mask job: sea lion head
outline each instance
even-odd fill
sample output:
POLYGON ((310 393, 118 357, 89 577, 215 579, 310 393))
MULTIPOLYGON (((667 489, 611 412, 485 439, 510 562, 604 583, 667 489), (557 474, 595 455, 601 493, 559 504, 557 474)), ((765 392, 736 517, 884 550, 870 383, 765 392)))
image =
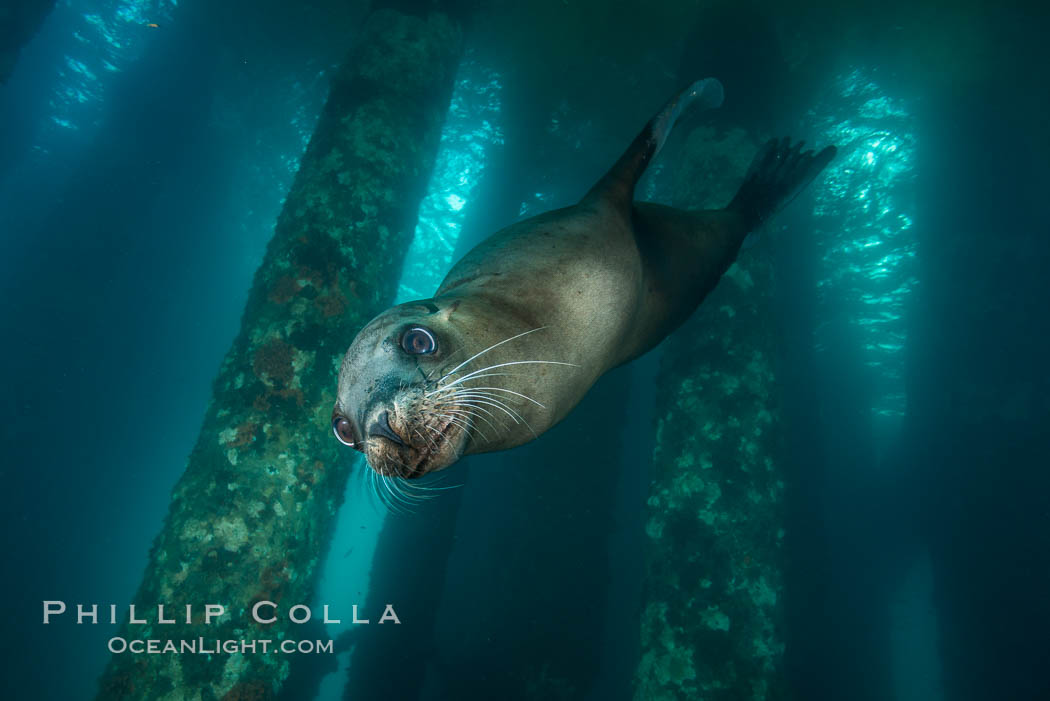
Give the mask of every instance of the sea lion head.
POLYGON ((458 305, 454 302, 441 305, 432 300, 422 300, 394 306, 370 321, 358 334, 345 354, 339 374, 337 397, 332 419, 333 432, 341 442, 364 453, 371 466, 379 475, 412 479, 444 468, 459 460, 470 441, 467 414, 434 392, 451 355, 464 347, 464 341, 449 319, 458 305))

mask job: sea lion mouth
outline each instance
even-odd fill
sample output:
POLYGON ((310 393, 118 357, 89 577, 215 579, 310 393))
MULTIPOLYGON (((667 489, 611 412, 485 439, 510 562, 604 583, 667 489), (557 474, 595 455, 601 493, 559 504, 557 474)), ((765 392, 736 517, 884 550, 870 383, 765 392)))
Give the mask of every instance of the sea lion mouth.
POLYGON ((424 442, 422 446, 418 449, 419 457, 416 463, 416 476, 421 476, 429 471, 430 466, 434 461, 435 456, 440 454, 449 443, 457 427, 451 420, 447 420, 441 427, 434 426, 430 427, 431 433, 430 440, 424 442))
POLYGON ((389 411, 383 411, 369 427, 368 432, 371 437, 383 437, 402 447, 406 445, 405 441, 391 428, 389 421, 389 411))
POLYGON ((420 416, 417 421, 403 423, 391 420, 390 412, 384 411, 369 425, 368 458, 373 469, 381 475, 406 479, 416 479, 451 464, 459 456, 456 443, 465 429, 449 416, 435 417, 420 416))

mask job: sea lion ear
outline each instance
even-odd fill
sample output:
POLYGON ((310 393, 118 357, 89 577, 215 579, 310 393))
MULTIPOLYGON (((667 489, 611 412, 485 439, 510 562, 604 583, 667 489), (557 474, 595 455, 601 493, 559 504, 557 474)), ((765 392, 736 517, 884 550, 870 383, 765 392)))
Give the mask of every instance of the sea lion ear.
POLYGON ((447 306, 439 310, 440 317, 446 322, 451 320, 453 314, 458 308, 460 301, 456 300, 447 306))
POLYGON ((431 301, 419 302, 414 306, 425 311, 427 316, 436 316, 440 319, 448 321, 459 305, 461 301, 457 300, 446 306, 442 307, 431 301))

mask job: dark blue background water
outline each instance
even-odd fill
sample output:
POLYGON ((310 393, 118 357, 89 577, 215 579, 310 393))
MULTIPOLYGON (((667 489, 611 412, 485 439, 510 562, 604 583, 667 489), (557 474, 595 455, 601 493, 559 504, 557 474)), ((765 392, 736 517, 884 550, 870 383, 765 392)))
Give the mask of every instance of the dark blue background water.
MULTIPOLYGON (((675 84, 675 73, 694 71, 721 77, 729 95, 722 125, 802 133, 844 146, 837 166, 784 219, 793 230, 818 232, 795 246, 776 240, 780 286, 796 293, 781 301, 782 333, 809 328, 804 342, 788 343, 793 495, 788 659, 793 685, 804 699, 1036 699, 1050 696, 1044 665, 1050 652, 1050 523, 1048 323, 1047 108, 1042 8, 974 3, 861 5, 850 14, 814 3, 804 11, 813 34, 794 48, 825 53, 810 94, 784 96, 778 88, 783 57, 763 54, 777 24, 771 7, 712 10, 688 42, 679 29, 625 43, 636 9, 588 23, 589 6, 539 7, 535 26, 549 31, 530 54, 516 43, 500 52, 501 10, 482 15, 461 78, 403 292, 427 291, 469 236, 577 198, 675 84), (543 43, 578 43, 570 68, 545 64, 543 43), (559 24, 594 32, 586 41, 559 24)), ((11 698, 87 698, 107 658, 108 626, 40 625, 42 599, 123 604, 131 598, 203 415, 213 376, 237 329, 248 287, 324 96, 327 72, 342 58, 364 11, 364 4, 189 3, 72 0, 60 2, 22 54, 0 97, 0 324, 4 332, 0 432, 3 437, 4 675, 11 698)), ((592 642, 601 674, 591 698, 628 698, 638 588, 645 473, 636 469, 603 493, 619 516, 606 548, 612 555, 604 638, 592 642)), ((335 550, 357 550, 345 564, 362 583, 383 514, 369 511, 343 521, 335 550)), ((485 527, 492 490, 513 488, 513 471, 471 477, 476 491, 465 494, 460 528, 485 527)), ((647 426, 646 400, 655 357, 605 385, 631 389, 631 425, 647 426)), ((586 439, 582 422, 548 438, 566 444, 586 439)), ((623 453, 624 465, 644 463, 647 444, 623 453)), ((341 680, 332 674, 324 688, 338 697, 341 680)), ((450 565, 469 569, 470 552, 450 565)))

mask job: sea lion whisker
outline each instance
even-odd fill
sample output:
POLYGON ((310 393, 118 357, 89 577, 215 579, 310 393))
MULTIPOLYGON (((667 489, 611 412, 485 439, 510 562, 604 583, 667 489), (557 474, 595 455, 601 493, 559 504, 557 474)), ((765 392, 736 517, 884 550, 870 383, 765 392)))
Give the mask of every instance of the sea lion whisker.
POLYGON ((388 511, 393 511, 383 487, 384 481, 383 483, 382 474, 377 470, 372 470, 375 474, 375 482, 377 494, 380 496, 381 502, 388 511))
POLYGON ((429 425, 424 425, 426 426, 424 427, 440 436, 443 435, 440 430, 434 427, 429 425))
POLYGON ((391 507, 386 498, 380 486, 381 475, 376 470, 370 469, 371 477, 372 487, 380 505, 387 511, 392 511, 391 507))
POLYGON ((445 390, 466 380, 471 378, 480 373, 485 371, 508 366, 530 364, 547 364, 573 367, 577 368, 581 366, 575 364, 559 361, 533 360, 524 360, 522 361, 512 361, 489 366, 469 373, 428 394, 432 394, 438 391, 445 390))
POLYGON ((363 487, 368 496, 371 505, 375 508, 377 507, 378 497, 375 491, 374 480, 375 471, 366 466, 362 473, 363 487))
POLYGON ((490 440, 488 436, 478 427, 471 422, 449 414, 441 413, 440 416, 447 419, 452 423, 459 426, 465 430, 469 436, 472 430, 481 434, 486 441, 490 440))
MULTIPOLYGON (((467 417, 461 419, 470 422, 471 426, 478 430, 480 433, 481 429, 473 423, 473 419, 476 415, 466 409, 450 408, 446 408, 441 410, 443 414, 446 414, 458 417, 467 417)), ((482 435, 487 440, 488 438, 483 432, 482 435)))
POLYGON ((383 481, 381 473, 376 471, 374 480, 376 492, 379 498, 381 503, 386 511, 393 511, 389 499, 383 487, 383 481))
MULTIPOLYGON (((450 396, 454 398, 484 398, 505 403, 504 400, 509 401, 514 401, 509 398, 494 393, 485 391, 470 391, 474 388, 469 388, 462 393, 457 392, 450 396)), ((546 407, 538 402, 524 395, 512 392, 512 393, 530 401, 540 407, 546 410, 546 407)))
POLYGON ((441 490, 449 490, 463 487, 465 483, 462 482, 448 485, 441 485, 449 478, 449 473, 445 472, 428 473, 413 485, 418 488, 441 490))
POLYGON ((473 427, 470 423, 446 413, 442 410, 435 414, 440 418, 455 424, 463 428, 469 432, 473 427))
POLYGON ((498 399, 485 396, 471 395, 457 398, 453 405, 456 406, 468 406, 474 408, 481 409, 485 406, 491 406, 500 409, 505 413, 512 412, 512 417, 516 423, 520 423, 520 414, 517 414, 511 406, 498 400, 498 399))
MULTIPOLYGON (((408 513, 402 505, 410 506, 414 505, 409 501, 407 501, 393 483, 393 479, 385 475, 380 475, 381 479, 387 491, 390 495, 392 500, 391 504, 395 506, 400 513, 408 513)), ((386 462, 388 469, 390 465, 390 460, 387 456, 386 462)))
MULTIPOLYGON (((392 486, 394 491, 400 495, 405 503, 415 506, 425 500, 433 499, 437 495, 422 494, 418 494, 409 489, 410 484, 406 478, 398 476, 390 476, 389 481, 392 486)), ((400 464, 405 465, 400 461, 396 461, 400 464)), ((406 469, 409 469, 405 464, 406 469)))
MULTIPOLYGON (((447 439, 447 435, 441 430, 435 427, 427 425, 426 428, 436 435, 440 442, 447 439)), ((434 414, 435 418, 440 421, 448 421, 448 417, 444 417, 438 414, 434 414)), ((439 446, 435 445, 434 452, 438 450, 439 446)), ((467 434, 469 437, 469 432, 467 434)))
MULTIPOLYGON (((450 359, 467 348, 466 346, 462 346, 457 349, 448 355, 445 361, 452 360, 450 359)), ((439 370, 436 366, 431 372, 426 375, 428 381, 430 377, 435 372, 439 370)), ((440 378, 436 381, 440 383, 440 378)))
POLYGON ((488 397, 476 395, 464 395, 443 404, 442 406, 458 406, 462 405, 467 406, 478 407, 482 404, 499 408, 506 410, 514 410, 510 406, 497 400, 488 397))
MULTIPOLYGON (((485 397, 470 395, 457 395, 456 398, 440 401, 435 404, 435 408, 436 408, 442 411, 447 411, 448 407, 455 408, 459 408, 458 398, 469 399, 489 398, 485 397)), ((488 415, 492 416, 491 412, 483 409, 481 410, 488 415)))
MULTIPOLYGON (((390 455, 385 456, 388 466, 391 461, 403 467, 407 470, 412 471, 412 468, 402 461, 390 455)), ((397 487, 395 480, 401 479, 397 474, 390 474, 392 475, 386 476, 387 480, 394 484, 395 490, 397 487)))
POLYGON ((437 446, 430 437, 423 434, 417 429, 413 429, 413 432, 429 445, 431 449, 436 450, 437 446))
MULTIPOLYGON (((523 374, 521 373, 502 372, 504 373, 490 373, 474 376, 469 379, 476 379, 476 377, 506 376, 520 376, 523 374)), ((441 387, 440 389, 443 389, 447 387, 451 387, 453 385, 449 384, 441 387)))
POLYGON ((467 389, 473 391, 477 391, 479 392, 483 390, 500 392, 504 392, 510 394, 520 397, 533 403, 542 408, 546 409, 546 406, 532 398, 528 396, 518 392, 503 388, 493 387, 484 387, 472 386, 467 389))
MULTIPOLYGON (((472 410, 446 409, 442 411, 464 414, 473 418, 475 417, 484 421, 496 432, 500 432, 501 428, 505 430, 505 427, 498 427, 487 418, 479 414, 472 410)), ((491 412, 485 412, 491 415, 491 412)), ((483 436, 487 441, 487 437, 483 436)))
POLYGON ((512 418, 516 417, 516 422, 519 420, 527 426, 534 437, 539 437, 529 422, 517 411, 512 407, 499 399, 493 398, 483 399, 476 398, 460 400, 465 403, 474 402, 483 402, 497 407, 510 414, 512 418))
POLYGON ((468 440, 472 439, 475 433, 479 434, 487 441, 489 440, 488 436, 479 428, 471 423, 468 419, 464 419, 459 417, 454 417, 450 415, 442 415, 442 418, 452 425, 457 426, 462 429, 468 440))
MULTIPOLYGON (((426 428, 443 440, 446 436, 441 431, 434 427, 429 425, 425 425, 425 429, 426 428)), ((439 447, 435 442, 433 445, 432 452, 436 452, 439 447)))
POLYGON ((423 487, 435 487, 445 480, 448 476, 448 473, 443 472, 435 473, 431 472, 424 475, 414 483, 414 486, 422 488, 423 487))
POLYGON ((448 402, 455 403, 462 399, 479 401, 486 400, 508 409, 513 409, 501 396, 486 393, 468 392, 458 393, 448 402))
POLYGON ((468 405, 475 406, 482 403, 498 408, 508 414, 516 424, 519 423, 524 423, 532 431, 531 425, 519 414, 512 408, 508 406, 494 403, 479 399, 472 399, 468 400, 464 400, 460 403, 468 405))
MULTIPOLYGON (((437 486, 430 486, 406 483, 402 486, 415 490, 438 491, 443 491, 461 488, 464 484, 457 484, 439 487, 437 486)), ((433 498, 433 496, 427 496, 421 498, 433 498)))
POLYGON ((493 349, 499 346, 527 335, 539 330, 546 328, 546 326, 541 326, 518 334, 493 344, 461 363, 441 377, 438 381, 439 382, 460 369, 475 359, 483 355, 493 349))
MULTIPOLYGON (((485 377, 494 377, 498 376, 502 377, 507 376, 521 376, 523 373, 517 373, 505 372, 503 373, 487 373, 471 377, 470 379, 479 379, 485 377)), ((434 394, 438 394, 453 386, 449 384, 444 386, 436 387, 436 389, 426 393, 427 396, 434 394)))
POLYGON ((406 485, 415 489, 432 490, 446 490, 461 487, 463 483, 441 486, 441 483, 445 481, 449 474, 444 472, 434 473, 430 472, 423 475, 419 478, 411 482, 406 482, 406 485))
MULTIPOLYGON (((421 417, 422 421, 419 425, 433 432, 436 431, 430 424, 434 417, 431 411, 421 412, 421 417)), ((419 432, 417 428, 417 433, 427 441, 430 437, 425 435, 419 432)), ((432 447, 437 448, 437 444, 432 442, 432 447)), ((440 431, 436 432, 440 435, 440 431)))
MULTIPOLYGON (((404 509, 399 503, 389 483, 388 477, 384 473, 379 473, 377 478, 388 496, 386 502, 389 509, 398 513, 405 513, 404 509)), ((383 457, 384 466, 388 471, 390 468, 390 461, 388 456, 383 457)))
POLYGON ((380 487, 380 476, 378 472, 370 469, 372 481, 372 486, 379 503, 383 509, 389 511, 390 507, 387 502, 383 492, 380 487))
MULTIPOLYGON (((471 428, 476 430, 485 440, 489 440, 488 435, 472 420, 476 418, 484 420, 497 435, 506 430, 504 425, 498 426, 487 418, 469 409, 450 403, 446 406, 438 407, 437 415, 445 419, 451 419, 451 415, 455 415, 458 417, 466 417, 469 419, 471 428)), ((445 435, 436 429, 432 429, 444 439, 445 435)), ((490 416, 497 417, 486 411, 490 416)))
POLYGON ((395 478, 398 480, 399 488, 406 499, 410 500, 415 507, 424 502, 432 500, 440 496, 436 494, 421 494, 409 489, 409 484, 404 478, 395 478))
POLYGON ((418 504, 402 492, 398 484, 398 478, 392 477, 386 478, 387 486, 391 493, 402 507, 402 513, 413 513, 412 508, 418 505, 418 504))
MULTIPOLYGON (((387 460, 392 460, 399 465, 405 469, 409 472, 415 472, 415 468, 410 467, 406 464, 390 455, 387 455, 387 460)), ((392 475, 392 479, 397 480, 401 480, 404 478, 397 475, 392 475)), ((423 434, 417 430, 416 432, 420 438, 423 438, 423 434)))
POLYGON ((402 481, 400 488, 407 499, 410 499, 416 507, 421 503, 432 500, 438 497, 440 495, 432 494, 424 494, 416 493, 414 490, 410 491, 407 482, 402 481))
POLYGON ((457 398, 453 404, 463 403, 468 406, 473 406, 484 405, 497 407, 506 410, 513 411, 513 407, 497 398, 492 398, 487 396, 475 395, 465 395, 457 398))
POLYGON ((419 500, 430 500, 438 497, 438 494, 421 494, 418 492, 438 492, 456 488, 463 485, 453 485, 442 487, 411 482, 406 479, 400 479, 399 486, 405 494, 411 498, 419 500))
MULTIPOLYGON (((469 378, 472 380, 479 380, 482 378, 497 378, 522 377, 524 373, 485 373, 469 378)), ((454 386, 450 384, 442 386, 438 386, 431 390, 424 392, 423 397, 423 401, 427 400, 432 396, 438 395, 454 386)))

